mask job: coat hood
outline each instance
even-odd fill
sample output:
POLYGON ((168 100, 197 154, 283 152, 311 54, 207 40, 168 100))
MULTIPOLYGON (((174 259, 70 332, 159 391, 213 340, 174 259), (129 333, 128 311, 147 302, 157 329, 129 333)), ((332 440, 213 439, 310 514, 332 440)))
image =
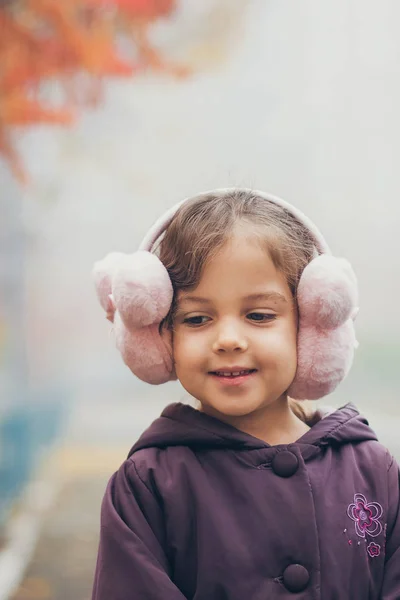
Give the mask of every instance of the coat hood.
MULTIPOLYGON (((195 449, 257 449, 269 447, 267 443, 199 411, 190 406, 179 403, 175 403, 166 407, 159 418, 155 420, 141 436, 130 451, 129 456, 139 450, 146 448, 165 448, 171 446, 186 446, 195 449)), ((320 446, 360 442, 370 440, 377 440, 376 435, 354 405, 350 403, 325 415, 323 410, 317 410, 313 420, 315 424, 296 443, 307 445, 320 446)))

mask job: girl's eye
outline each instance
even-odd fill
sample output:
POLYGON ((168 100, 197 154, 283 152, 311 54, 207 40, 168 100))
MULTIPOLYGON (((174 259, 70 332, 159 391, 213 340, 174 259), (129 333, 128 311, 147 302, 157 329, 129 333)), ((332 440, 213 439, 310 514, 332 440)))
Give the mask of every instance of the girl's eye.
POLYGON ((248 318, 253 321, 258 322, 267 322, 272 321, 276 318, 275 314, 268 313, 264 313, 252 312, 247 315, 248 318))
POLYGON ((208 319, 208 317, 204 316, 195 316, 193 317, 185 318, 183 322, 191 326, 198 326, 204 324, 206 319, 208 319))

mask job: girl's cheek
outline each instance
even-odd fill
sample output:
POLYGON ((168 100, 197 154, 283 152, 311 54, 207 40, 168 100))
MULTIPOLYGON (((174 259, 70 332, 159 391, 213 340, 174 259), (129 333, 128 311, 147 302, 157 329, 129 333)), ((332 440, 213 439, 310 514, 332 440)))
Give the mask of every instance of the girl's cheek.
POLYGON ((190 341, 190 336, 186 335, 184 331, 183 332, 181 328, 177 328, 174 333, 173 338, 173 350, 175 358, 185 357, 189 358, 189 355, 193 352, 194 344, 190 341))
POLYGON ((184 368, 189 368, 193 365, 197 365, 203 360, 205 356, 208 356, 210 351, 204 339, 200 339, 200 336, 182 335, 176 335, 175 344, 173 344, 173 350, 175 362, 179 362, 184 368))

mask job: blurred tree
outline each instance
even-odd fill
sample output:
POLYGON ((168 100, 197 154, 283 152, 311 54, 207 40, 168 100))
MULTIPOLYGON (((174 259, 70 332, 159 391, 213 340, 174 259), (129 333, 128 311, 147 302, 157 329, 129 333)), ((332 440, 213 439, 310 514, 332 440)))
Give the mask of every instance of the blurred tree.
POLYGON ((0 0, 0 153, 8 162, 15 176, 22 182, 27 181, 23 167, 12 142, 12 132, 15 127, 43 123, 65 125, 72 123, 78 109, 83 105, 99 103, 101 99, 102 79, 110 76, 129 77, 140 70, 149 68, 166 71, 176 76, 185 76, 188 72, 186 68, 169 63, 149 42, 149 27, 157 18, 169 16, 175 8, 176 0, 0 0), (61 106, 43 98, 44 84, 49 81, 57 81, 62 92, 61 106), (132 44, 132 59, 121 58, 117 49, 117 41, 123 35, 132 44))

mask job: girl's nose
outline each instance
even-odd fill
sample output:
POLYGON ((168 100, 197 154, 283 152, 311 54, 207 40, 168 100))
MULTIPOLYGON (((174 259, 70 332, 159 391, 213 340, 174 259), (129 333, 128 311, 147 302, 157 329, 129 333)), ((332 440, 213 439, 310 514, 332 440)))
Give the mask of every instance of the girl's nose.
POLYGON ((217 353, 230 352, 244 352, 248 347, 248 343, 245 337, 241 332, 239 328, 232 325, 225 324, 225 325, 219 327, 216 337, 213 343, 213 351, 217 353))

